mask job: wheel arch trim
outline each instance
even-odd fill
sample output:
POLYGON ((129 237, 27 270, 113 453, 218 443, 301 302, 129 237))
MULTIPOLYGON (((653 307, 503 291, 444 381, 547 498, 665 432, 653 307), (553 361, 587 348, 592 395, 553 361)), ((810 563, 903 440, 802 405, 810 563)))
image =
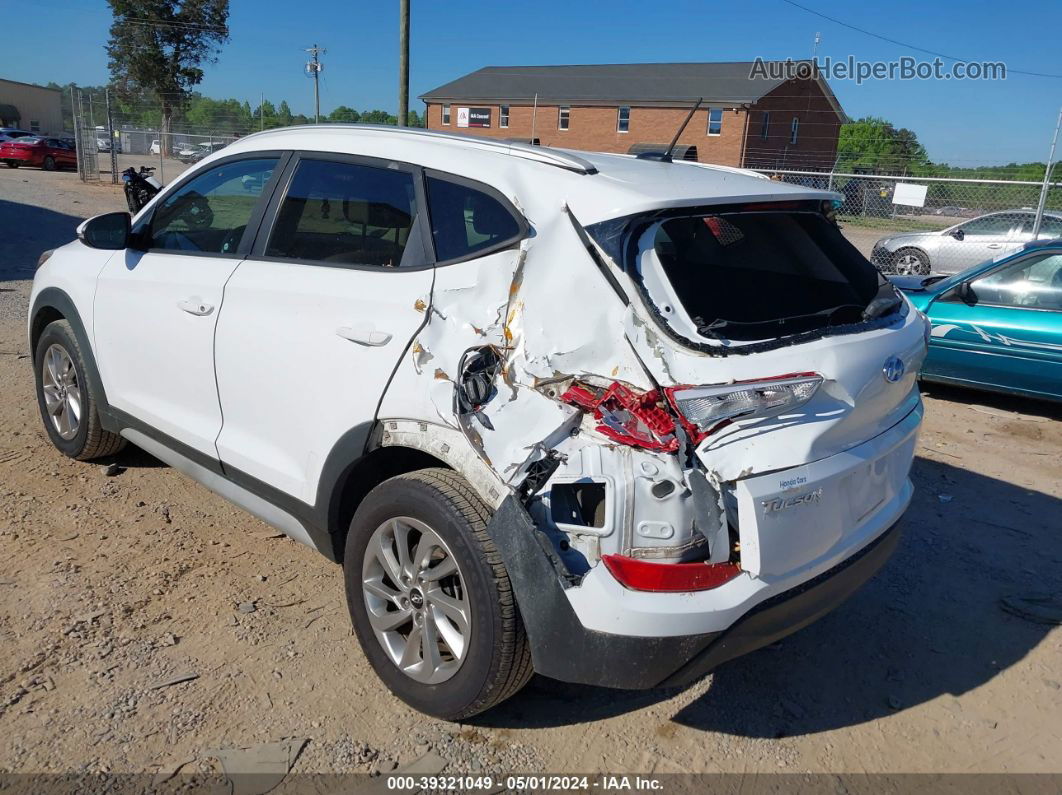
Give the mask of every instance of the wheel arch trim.
POLYGON ((117 433, 120 429, 113 417, 96 361, 94 351, 79 312, 74 302, 66 292, 56 287, 46 287, 40 291, 34 300, 29 315, 28 339, 31 359, 36 360, 36 345, 47 324, 41 321, 42 315, 46 310, 53 310, 69 323, 81 350, 85 373, 97 404, 101 425, 105 430, 117 433))

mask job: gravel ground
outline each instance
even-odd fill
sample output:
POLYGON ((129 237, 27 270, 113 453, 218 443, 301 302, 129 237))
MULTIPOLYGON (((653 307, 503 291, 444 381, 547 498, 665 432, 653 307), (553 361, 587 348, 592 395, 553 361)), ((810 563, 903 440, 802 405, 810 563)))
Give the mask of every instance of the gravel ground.
POLYGON ((72 238, 74 224, 86 216, 125 206, 117 188, 81 185, 74 174, 0 169, 0 771, 216 771, 219 750, 293 738, 307 739, 293 769, 304 772, 383 772, 428 757, 449 773, 578 771, 639 772, 1062 772, 1062 630, 1003 611, 1001 599, 1058 588, 1062 554, 1062 425, 1059 411, 1047 405, 933 388, 913 476, 917 489, 899 552, 882 573, 834 613, 788 639, 720 668, 713 676, 685 690, 631 693, 568 685, 536 677, 523 694, 463 726, 426 718, 405 707, 381 687, 355 643, 343 605, 341 570, 132 447, 118 456, 121 473, 108 477, 103 466, 67 460, 50 447, 39 422, 25 340, 25 311, 38 251, 72 238))

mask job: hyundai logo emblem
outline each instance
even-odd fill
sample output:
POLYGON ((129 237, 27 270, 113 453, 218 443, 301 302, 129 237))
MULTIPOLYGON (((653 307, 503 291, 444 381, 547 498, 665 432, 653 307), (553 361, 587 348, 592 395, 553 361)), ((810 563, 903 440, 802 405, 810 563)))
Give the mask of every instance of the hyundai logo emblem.
POLYGON ((896 356, 891 356, 885 362, 882 369, 883 376, 887 382, 893 383, 897 382, 903 377, 905 370, 905 366, 902 360, 896 356))

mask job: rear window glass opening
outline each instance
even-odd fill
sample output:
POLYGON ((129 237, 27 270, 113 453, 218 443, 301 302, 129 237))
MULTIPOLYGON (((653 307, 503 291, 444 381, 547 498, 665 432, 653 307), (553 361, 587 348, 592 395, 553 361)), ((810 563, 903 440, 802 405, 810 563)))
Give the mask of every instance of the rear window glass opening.
POLYGON ((856 323, 864 319, 864 311, 879 292, 880 275, 822 214, 814 212, 754 211, 674 217, 652 225, 642 234, 638 254, 638 268, 649 296, 676 332, 694 332, 703 337, 739 340, 757 340, 790 335, 831 326, 856 323))

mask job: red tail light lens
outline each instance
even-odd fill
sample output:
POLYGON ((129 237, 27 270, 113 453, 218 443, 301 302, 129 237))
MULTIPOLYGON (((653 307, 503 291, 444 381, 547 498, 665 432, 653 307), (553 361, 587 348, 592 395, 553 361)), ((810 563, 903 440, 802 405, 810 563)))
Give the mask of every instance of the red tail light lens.
POLYGON ((562 400, 592 412, 599 423, 597 430, 607 437, 623 444, 664 452, 678 451, 679 443, 675 435, 675 422, 672 416, 662 405, 659 389, 640 394, 616 381, 606 389, 602 390, 583 384, 574 384, 561 396, 562 400))
POLYGON ((731 563, 661 563, 649 562, 620 555, 602 555, 602 561, 608 570, 619 583, 630 590, 653 592, 688 592, 709 590, 718 587, 735 578, 741 571, 738 565, 731 563))

